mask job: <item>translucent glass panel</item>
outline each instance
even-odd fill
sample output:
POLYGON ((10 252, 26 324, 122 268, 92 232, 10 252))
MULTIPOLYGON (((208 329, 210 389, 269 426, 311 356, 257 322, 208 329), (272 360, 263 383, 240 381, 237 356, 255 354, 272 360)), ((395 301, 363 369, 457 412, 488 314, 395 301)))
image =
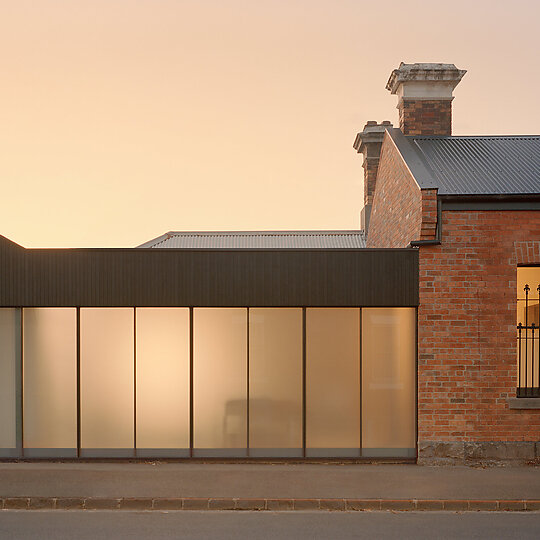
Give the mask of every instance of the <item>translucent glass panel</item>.
POLYGON ((362 430, 363 456, 378 457, 388 456, 395 457, 413 457, 415 453, 415 349, 415 335, 416 321, 415 310, 411 308, 363 308, 362 313, 362 430))
POLYGON ((76 308, 23 308, 24 367, 23 394, 24 412, 24 436, 25 456, 62 457, 76 456, 77 440, 77 333, 76 308))
POLYGON ((134 310, 129 308, 83 308, 81 313, 81 439, 82 455, 112 456, 119 455, 131 455, 127 452, 117 450, 133 448, 134 444, 134 310))
POLYGON ((517 323, 532 325, 533 321, 537 327, 540 323, 539 314, 539 291, 537 290, 540 283, 540 266, 538 267, 518 267, 517 270, 517 323), (524 289, 525 285, 529 285, 528 301, 527 303, 524 289), (526 305, 529 308, 526 310, 526 305))
POLYGON ((189 308, 137 308, 136 313, 136 431, 138 455, 172 456, 189 454, 189 399, 190 383, 189 379, 190 355, 189 308))
POLYGON ((20 311, 16 309, 1 308, 0 313, 0 457, 15 457, 17 453, 17 389, 18 383, 17 370, 19 362, 17 358, 20 354, 20 311))
POLYGON ((307 406, 306 411, 306 456, 359 456, 360 438, 360 310, 356 308, 308 308, 306 315, 307 364, 306 379, 307 406))
POLYGON ((194 310, 193 362, 194 438, 195 455, 246 455, 247 442, 247 310, 242 308, 199 308, 194 310))
MULTIPOLYGON (((302 411, 303 345, 302 308, 197 308, 193 309, 193 451, 195 456, 302 456, 302 419, 305 414, 306 456, 319 457, 390 457, 415 456, 415 309, 403 308, 306 308, 306 410, 302 411), (360 324, 362 328, 362 360, 360 353, 360 324)), ((190 332, 188 308, 82 308, 80 334, 81 456, 133 456, 135 443, 140 457, 189 456, 190 410, 190 332)), ((20 394, 24 384, 24 443, 26 456, 59 457, 76 454, 76 308, 24 308, 24 381, 21 381, 21 331, 20 310, 0 308, 0 458, 20 455, 20 394)), ((530 276, 518 275, 518 285, 530 276)))
POLYGON ((249 436, 250 456, 302 456, 302 449, 302 310, 291 308, 250 308, 249 313, 249 436))

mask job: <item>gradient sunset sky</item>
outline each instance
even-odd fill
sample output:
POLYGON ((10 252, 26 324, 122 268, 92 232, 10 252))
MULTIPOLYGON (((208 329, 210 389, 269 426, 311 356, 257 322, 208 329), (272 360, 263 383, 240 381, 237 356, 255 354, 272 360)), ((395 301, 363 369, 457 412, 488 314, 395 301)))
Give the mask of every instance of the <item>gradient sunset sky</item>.
POLYGON ((540 3, 536 0, 399 1, 321 0, 0 0, 0 173, 1 191, 0 234, 28 247, 108 246, 132 247, 170 230, 358 229, 363 189, 362 158, 351 148, 355 135, 368 120, 390 120, 397 126, 397 99, 384 88, 390 72, 402 62, 447 62, 469 71, 454 92, 454 134, 540 134, 540 50, 538 34, 540 3))

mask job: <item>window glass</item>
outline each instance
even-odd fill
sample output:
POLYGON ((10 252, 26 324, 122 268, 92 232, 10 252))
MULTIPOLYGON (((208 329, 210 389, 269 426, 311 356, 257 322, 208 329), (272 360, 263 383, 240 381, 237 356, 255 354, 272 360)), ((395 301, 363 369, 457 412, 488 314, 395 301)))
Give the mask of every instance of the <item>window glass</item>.
POLYGON ((539 293, 538 288, 540 285, 540 267, 517 267, 517 301, 518 305, 517 314, 517 323, 532 325, 533 321, 537 327, 539 324, 539 293), (524 289, 527 284, 529 288, 528 295, 528 300, 524 289))
POLYGON ((199 308, 194 310, 193 364, 194 418, 194 455, 246 455, 247 441, 247 308, 199 308))
POLYGON ((250 308, 249 313, 249 437, 250 455, 287 456, 301 456, 302 438, 302 309, 286 308, 250 308))
POLYGON ((77 440, 77 375, 76 308, 23 308, 24 364, 23 398, 24 408, 24 434, 25 456, 40 455, 47 456, 76 456, 77 440), (57 449, 56 452, 39 452, 45 449, 57 449))
POLYGON ((306 422, 307 456, 359 456, 360 440, 360 310, 356 308, 308 308, 306 314, 306 397, 307 401, 306 422))
MULTIPOLYGON (((189 308, 136 308, 136 385, 137 451, 139 455, 147 454, 164 455, 167 452, 156 452, 157 449, 189 449, 189 386, 189 308)), ((170 452, 169 455, 181 455, 182 452, 170 452)))
POLYGON ((416 323, 415 310, 411 308, 363 308, 362 313, 362 439, 364 456, 383 457, 413 457, 415 453, 415 327, 416 323))
POLYGON ((118 449, 134 449, 134 310, 130 308, 83 308, 80 313, 81 323, 80 335, 81 339, 81 437, 82 455, 124 456, 134 454, 118 449))
POLYGON ((17 403, 16 395, 17 383, 17 357, 20 352, 20 311, 16 309, 2 308, 0 312, 0 456, 7 457, 15 457, 17 443, 16 439, 17 403))
POLYGON ((540 319, 539 309, 540 305, 539 293, 540 281, 540 266, 535 267, 517 267, 517 324, 522 326, 517 331, 518 379, 518 397, 540 396, 540 333, 539 329, 540 319), (528 286, 528 291, 524 290, 528 286))

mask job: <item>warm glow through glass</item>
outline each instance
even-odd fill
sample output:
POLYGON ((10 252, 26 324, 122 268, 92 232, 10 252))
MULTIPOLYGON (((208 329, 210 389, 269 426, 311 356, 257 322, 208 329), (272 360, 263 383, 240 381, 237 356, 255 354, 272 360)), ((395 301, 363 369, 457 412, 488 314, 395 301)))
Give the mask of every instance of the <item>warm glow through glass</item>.
POLYGON ((189 308, 137 308, 136 313, 136 359, 137 447, 142 449, 177 448, 175 449, 189 448, 189 308))
POLYGON ((81 445, 83 449, 118 449, 134 447, 134 331, 133 308, 82 308, 81 313, 81 445))
POLYGON ((194 363, 193 370, 194 398, 194 447, 201 449, 241 449, 247 447, 247 308, 196 308, 194 312, 194 363))
POLYGON ((308 308, 306 313, 307 351, 307 363, 306 386, 307 398, 306 421, 307 453, 314 456, 318 454, 317 449, 323 449, 325 455, 359 455, 360 437, 360 310, 356 308, 308 308))
POLYGON ((363 455, 395 455, 391 448, 414 449, 415 445, 415 329, 416 321, 414 308, 363 308, 362 313, 362 429, 363 455), (370 453, 369 449, 376 449, 375 453, 370 453))
POLYGON ((24 308, 23 313, 24 359, 24 379, 23 383, 24 395, 24 448, 54 448, 77 449, 77 377, 76 308, 24 308))
POLYGON ((249 441, 250 449, 263 448, 302 448, 302 310, 294 308, 250 308, 249 313, 249 422, 249 441))
POLYGON ((2 308, 0 311, 0 448, 8 448, 12 449, 16 447, 16 362, 17 340, 17 321, 19 314, 17 309, 2 308))

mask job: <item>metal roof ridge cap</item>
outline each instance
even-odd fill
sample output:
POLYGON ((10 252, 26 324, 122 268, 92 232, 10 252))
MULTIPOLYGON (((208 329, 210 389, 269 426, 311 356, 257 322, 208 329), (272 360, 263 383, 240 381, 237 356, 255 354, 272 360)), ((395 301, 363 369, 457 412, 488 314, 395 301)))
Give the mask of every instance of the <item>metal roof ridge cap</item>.
MULTIPOLYGON (((411 248, 378 248, 356 247, 183 247, 171 248, 157 247, 153 249, 145 249, 144 251, 150 253, 158 250, 163 253, 176 252, 353 252, 386 251, 390 252, 397 251, 411 251, 411 248)), ((136 250, 140 248, 70 248, 79 251, 112 251, 114 250, 127 252, 136 250)), ((62 249, 60 248, 41 248, 46 250, 51 249, 62 249)))
POLYGON ((153 240, 158 240, 158 238, 178 236, 182 235, 189 236, 231 235, 313 235, 332 235, 345 234, 349 235, 358 234, 363 234, 363 229, 338 229, 334 230, 282 230, 272 231, 268 230, 252 231, 229 231, 225 230, 219 231, 172 231, 153 240))
POLYGON ((438 189, 439 187, 436 182, 435 175, 421 154, 421 150, 417 145, 413 145, 409 139, 396 127, 391 130, 387 130, 392 141, 396 147, 410 173, 420 189, 438 189))
POLYGON ((404 136, 408 139, 413 139, 426 140, 430 139, 437 140, 444 140, 467 139, 527 139, 540 140, 540 135, 504 135, 498 134, 500 135, 410 135, 404 136))

